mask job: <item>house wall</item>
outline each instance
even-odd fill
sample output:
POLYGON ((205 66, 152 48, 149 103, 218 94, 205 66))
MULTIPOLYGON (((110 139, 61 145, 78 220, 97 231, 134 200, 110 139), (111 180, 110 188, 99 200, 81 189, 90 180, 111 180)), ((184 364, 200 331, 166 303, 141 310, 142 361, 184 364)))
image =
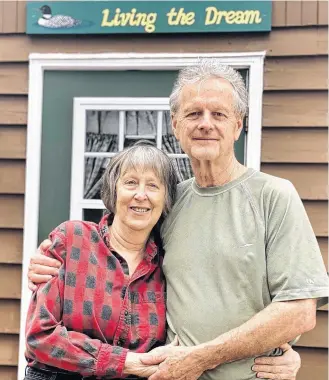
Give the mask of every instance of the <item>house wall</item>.
MULTIPOLYGON (((261 168, 264 172, 290 179, 296 187, 303 201, 317 237, 327 268, 328 234, 327 217, 328 213, 327 132, 327 114, 328 20, 328 1, 273 1, 273 29, 271 33, 240 34, 172 35, 50 36, 40 36, 30 37, 25 35, 25 4, 22 0, 0 1, 0 380, 11 380, 17 377, 19 323, 20 313, 21 273, 26 150, 28 83, 28 54, 33 53, 46 53, 155 52, 159 53, 172 52, 201 53, 222 52, 267 51, 265 63, 261 168)), ((328 312, 325 308, 318 311, 318 320, 316 328, 302 337, 297 348, 302 358, 302 367, 297 380, 317 379, 322 380, 327 379, 327 326, 328 312)))

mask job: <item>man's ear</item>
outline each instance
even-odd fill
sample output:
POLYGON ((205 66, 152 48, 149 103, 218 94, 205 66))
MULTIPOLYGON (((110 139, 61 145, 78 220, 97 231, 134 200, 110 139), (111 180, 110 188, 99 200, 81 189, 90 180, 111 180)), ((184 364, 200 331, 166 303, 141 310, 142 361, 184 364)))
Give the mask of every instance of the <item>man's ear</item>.
POLYGON ((242 131, 243 127, 243 120, 238 118, 237 123, 234 136, 236 142, 238 140, 242 131))
POLYGON ((175 114, 171 114, 171 118, 172 128, 174 134, 177 140, 179 140, 177 130, 177 113, 175 114))

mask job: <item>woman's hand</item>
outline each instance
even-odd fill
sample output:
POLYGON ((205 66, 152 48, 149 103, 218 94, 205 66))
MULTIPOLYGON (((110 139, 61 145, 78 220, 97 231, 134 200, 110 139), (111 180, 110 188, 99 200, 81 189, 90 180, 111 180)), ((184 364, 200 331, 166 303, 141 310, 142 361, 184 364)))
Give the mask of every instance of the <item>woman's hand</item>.
POLYGON ((123 371, 125 375, 136 375, 140 377, 149 377, 155 373, 158 369, 158 365, 148 364, 143 364, 142 359, 150 356, 150 355, 158 357, 160 356, 164 358, 172 353, 174 347, 179 345, 177 335, 173 341, 173 342, 164 346, 158 347, 154 349, 147 353, 141 353, 128 352, 125 363, 125 366, 123 371))
POLYGON ((129 375, 135 375, 139 377, 147 378, 154 374, 157 370, 158 369, 158 365, 144 365, 140 360, 144 354, 136 353, 132 352, 128 352, 126 359, 124 368, 123 373, 128 376, 129 375))
POLYGON ((49 248, 52 243, 50 240, 44 240, 40 245, 35 255, 31 257, 29 266, 28 271, 28 286, 31 291, 35 291, 37 288, 36 284, 43 283, 48 281, 54 276, 58 276, 58 269, 61 265, 60 261, 46 256, 43 253, 49 248))
POLYGON ((291 347, 288 343, 287 343, 279 347, 284 351, 283 356, 269 357, 259 357, 255 359, 255 364, 252 368, 253 371, 257 372, 257 377, 265 379, 288 380, 295 380, 298 371, 301 365, 300 355, 295 351, 291 347))

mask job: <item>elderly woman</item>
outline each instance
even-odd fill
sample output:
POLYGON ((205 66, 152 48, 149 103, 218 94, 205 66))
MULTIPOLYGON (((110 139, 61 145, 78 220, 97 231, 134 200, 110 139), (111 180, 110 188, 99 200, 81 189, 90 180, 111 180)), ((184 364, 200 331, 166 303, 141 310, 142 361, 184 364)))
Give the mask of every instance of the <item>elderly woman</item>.
POLYGON ((28 312, 26 328, 26 355, 29 365, 25 379, 80 379, 93 376, 100 378, 121 378, 132 374, 143 377, 150 376, 157 368, 142 366, 138 353, 146 352, 155 347, 165 343, 165 282, 161 267, 163 255, 158 236, 159 221, 170 211, 174 200, 177 180, 174 169, 167 155, 153 146, 137 145, 123 151, 110 161, 104 175, 102 199, 110 214, 103 217, 99 224, 81 221, 66 221, 49 234, 52 244, 45 254, 60 261, 59 276, 53 277, 45 284, 40 285, 33 294, 28 312))
MULTIPOLYGON (((33 294, 27 322, 27 357, 29 364, 26 380, 41 379, 40 374, 46 379, 81 379, 81 375, 85 377, 92 376, 99 378, 116 378, 131 375, 149 377, 156 371, 157 366, 143 366, 143 353, 165 342, 165 313, 164 278, 161 270, 162 254, 159 232, 160 223, 170 210, 174 201, 177 178, 169 159, 165 154, 153 146, 138 144, 121 152, 112 160, 104 173, 102 199, 110 214, 104 217, 99 224, 73 221, 63 223, 49 235, 53 242, 44 255, 36 254, 29 270, 29 280, 41 283, 47 279, 51 279, 33 294), (55 267, 60 265, 58 278, 55 267), (51 377, 57 371, 59 377, 51 377)), ((295 374, 300 364, 299 355, 287 344, 282 347, 285 352, 282 357, 258 358, 259 364, 253 367, 256 372, 261 371, 261 377, 274 379, 279 370, 281 379, 295 379, 295 374)), ((167 346, 160 350, 180 349, 167 346)), ((38 288, 30 281, 31 290, 38 288)), ((43 247, 48 247, 48 243, 44 242, 43 247)))

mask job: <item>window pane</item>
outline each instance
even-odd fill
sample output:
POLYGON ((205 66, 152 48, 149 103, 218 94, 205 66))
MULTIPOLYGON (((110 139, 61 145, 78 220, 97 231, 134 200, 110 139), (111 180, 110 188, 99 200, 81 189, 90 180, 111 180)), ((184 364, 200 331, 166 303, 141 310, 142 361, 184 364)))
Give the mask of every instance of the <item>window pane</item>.
POLYGON ((119 119, 119 111, 86 111, 86 143, 85 152, 118 152, 119 119))
MULTIPOLYGON (((141 135, 141 137, 135 138, 125 137, 124 144, 124 148, 130 147, 130 146, 134 145, 137 141, 141 140, 145 140, 145 136, 144 139, 141 135)), ((146 138, 146 140, 152 142, 156 147, 156 139, 154 138, 146 138)))
POLYGON ((151 141, 156 145, 157 127, 157 123, 158 111, 126 111, 126 124, 125 133, 124 148, 133 145, 137 141, 142 139, 146 139, 151 141))
POLYGON ((105 210, 101 209, 84 209, 83 212, 83 220, 88 221, 99 223, 103 215, 105 210))
POLYGON ((189 159, 187 158, 172 158, 172 161, 174 165, 178 178, 178 182, 181 182, 188 179, 193 177, 194 176, 192 170, 189 159))
POLYGON ((162 128, 162 150, 167 153, 182 154, 186 153, 182 150, 180 145, 173 133, 172 128, 171 118, 170 115, 170 111, 164 111, 163 113, 162 128))
POLYGON ((100 199, 101 182, 101 178, 103 174, 108 162, 109 162, 109 158, 105 158, 97 157, 98 158, 90 157, 85 157, 85 170, 84 193, 84 199, 100 199))
POLYGON ((184 151, 182 150, 180 145, 178 141, 174 135, 168 135, 170 134, 166 135, 163 135, 162 138, 162 150, 165 152, 169 154, 184 154, 184 151))
POLYGON ((162 124, 162 135, 173 135, 171 119, 170 112, 168 109, 167 111, 163 111, 162 124))

